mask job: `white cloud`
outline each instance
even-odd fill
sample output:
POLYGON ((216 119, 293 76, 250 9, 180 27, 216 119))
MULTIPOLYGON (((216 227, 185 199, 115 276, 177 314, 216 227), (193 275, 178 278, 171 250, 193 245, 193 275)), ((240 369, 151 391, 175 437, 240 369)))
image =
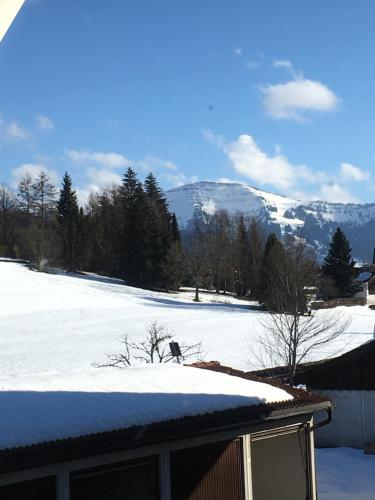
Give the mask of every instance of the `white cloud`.
POLYGON ((263 104, 267 113, 272 117, 276 119, 286 119, 305 120, 304 112, 315 111, 325 112, 334 110, 337 106, 338 102, 337 96, 327 87, 319 82, 301 78, 303 79, 294 80, 281 84, 263 86, 261 90, 263 94, 263 104))
POLYGON ((334 182, 330 182, 321 186, 320 190, 315 197, 317 199, 329 202, 338 203, 354 203, 359 202, 357 198, 339 184, 334 182))
POLYGON ((306 120, 306 113, 311 112, 327 112, 336 109, 339 100, 335 93, 325 85, 318 81, 304 78, 303 74, 295 70, 291 62, 287 60, 277 60, 273 61, 273 68, 280 68, 284 69, 292 76, 292 80, 285 83, 262 85, 261 90, 263 97, 263 104, 267 114, 273 118, 278 119, 292 119, 300 121, 306 120))
POLYGON ((340 164, 340 173, 342 177, 346 180, 348 180, 360 182, 368 180, 370 176, 369 172, 364 171, 360 168, 351 164, 345 162, 340 164))
POLYGON ((9 140, 25 140, 29 139, 29 135, 25 129, 15 121, 11 121, 10 123, 4 125, 3 130, 3 137, 9 140))
POLYGON ((174 162, 151 155, 146 155, 142 160, 132 160, 122 154, 111 152, 96 152, 88 150, 65 149, 65 157, 74 164, 79 165, 85 168, 84 174, 89 184, 80 189, 82 199, 91 191, 97 192, 109 185, 121 183, 121 176, 117 173, 116 169, 125 169, 130 166, 134 169, 142 174, 152 171, 156 176, 173 186, 178 186, 190 182, 194 182, 194 177, 188 177, 180 171, 174 162))
POLYGON ((40 114, 36 116, 37 124, 39 130, 44 131, 53 130, 54 128, 54 124, 52 120, 52 119, 45 115, 40 114))
POLYGON ((91 163, 92 164, 97 164, 109 168, 125 168, 130 166, 130 160, 126 157, 120 154, 111 152, 107 153, 103 152, 94 152, 87 150, 82 150, 66 149, 65 154, 68 159, 74 163, 86 165, 91 163))
POLYGON ((120 184, 121 180, 121 176, 112 170, 106 169, 102 169, 88 168, 86 171, 86 175, 88 179, 90 184, 91 190, 96 192, 105 187, 111 185, 115 184, 116 185, 120 184))
POLYGON ((302 78, 302 75, 295 70, 293 65, 292 64, 289 60, 274 60, 272 66, 275 68, 281 68, 286 70, 295 79, 302 78))
POLYGON ((215 182, 228 184, 242 184, 242 182, 237 180, 231 179, 226 177, 217 178, 215 182))
POLYGON ((177 171, 178 169, 176 164, 170 161, 159 158, 152 155, 147 155, 143 160, 139 160, 132 163, 137 166, 141 169, 148 172, 150 171, 155 172, 160 170, 177 171))
POLYGON ((247 61, 245 65, 247 69, 254 69, 259 67, 260 63, 259 61, 253 60, 251 59, 247 61))
POLYGON ((57 184, 59 181, 59 176, 55 170, 48 168, 42 164, 27 163, 22 165, 12 170, 12 177, 13 183, 12 181, 13 186, 17 186, 18 184, 27 173, 34 179, 39 176, 40 172, 45 172, 48 176, 50 180, 53 184, 57 184))
POLYGON ((234 54, 237 55, 242 55, 243 51, 243 49, 239 47, 235 49, 234 50, 234 54))
POLYGON ((278 152, 273 156, 271 156, 261 150, 251 136, 247 134, 240 135, 237 140, 230 142, 225 142, 223 138, 215 135, 209 131, 205 131, 204 136, 209 142, 213 143, 227 155, 233 168, 237 173, 262 185, 266 184, 283 189, 290 189, 301 179, 309 181, 314 177, 309 169, 304 165, 294 165, 284 156, 278 152))
POLYGON ((0 113, 0 141, 7 142, 15 142, 24 141, 30 139, 30 136, 27 130, 16 121, 14 120, 10 121, 4 120, 0 113))

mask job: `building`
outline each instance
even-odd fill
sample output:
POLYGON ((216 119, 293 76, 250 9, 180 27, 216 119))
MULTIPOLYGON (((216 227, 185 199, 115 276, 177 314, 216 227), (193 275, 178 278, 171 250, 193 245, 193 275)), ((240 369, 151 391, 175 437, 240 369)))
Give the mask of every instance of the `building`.
MULTIPOLYGON (((371 448, 375 443, 375 340, 372 340, 340 356, 328 360, 299 365, 295 379, 295 384, 301 384, 306 386, 308 390, 312 390, 326 396, 331 399, 334 408, 332 422, 328 425, 321 428, 315 433, 317 447, 336 447, 371 448)), ((260 376, 270 377, 282 380, 286 373, 284 366, 271 369, 254 372, 260 376)))
POLYGON ((330 412, 330 402, 326 397, 291 388, 272 381, 266 382, 252 375, 224 367, 215 361, 191 366, 167 365, 153 365, 123 369, 93 369, 89 372, 32 378, 24 381, 16 380, 0 390, 0 496, 1 500, 94 500, 98 499, 167 500, 263 500, 273 498, 280 500, 316 499, 314 470, 313 415, 318 411, 330 412))

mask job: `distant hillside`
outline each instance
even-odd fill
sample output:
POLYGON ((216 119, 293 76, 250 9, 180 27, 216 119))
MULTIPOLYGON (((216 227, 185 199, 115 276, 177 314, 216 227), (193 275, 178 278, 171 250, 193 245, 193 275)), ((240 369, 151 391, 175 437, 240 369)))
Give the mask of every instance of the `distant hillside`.
POLYGON ((340 226, 349 238, 353 249, 353 256, 359 260, 371 261, 375 242, 375 203, 367 204, 351 204, 331 203, 319 201, 307 202, 270 193, 252 187, 245 184, 234 183, 197 182, 172 189, 167 192, 167 196, 170 207, 176 214, 181 228, 188 231, 195 217, 205 220, 216 211, 224 209, 233 214, 239 212, 260 218, 268 230, 276 232, 280 236, 284 234, 295 234, 302 235, 316 249, 320 256, 325 255, 333 231, 340 226))

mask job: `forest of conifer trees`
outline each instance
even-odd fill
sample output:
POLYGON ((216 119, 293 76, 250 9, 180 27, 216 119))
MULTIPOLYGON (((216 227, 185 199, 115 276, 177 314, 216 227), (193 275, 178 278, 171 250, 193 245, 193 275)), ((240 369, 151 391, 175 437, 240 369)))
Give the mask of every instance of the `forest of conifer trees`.
MULTIPOLYGON (((26 173, 15 193, 5 186, 0 186, 0 256, 25 259, 32 262, 40 271, 55 265, 69 271, 87 271, 121 278, 128 284, 152 289, 177 290, 182 285, 194 287, 196 291, 195 299, 199 301, 199 290, 203 288, 225 293, 230 291, 238 296, 258 298, 274 307, 270 298, 270 284, 274 282, 278 272, 274 264, 288 268, 293 242, 281 241, 273 234, 266 234, 261 224, 254 218, 247 218, 241 213, 232 215, 220 210, 205 221, 196 220, 194 229, 181 235, 175 214, 170 212, 166 198, 154 175, 149 173, 142 184, 132 168, 128 168, 123 176, 121 184, 90 194, 85 207, 80 207, 71 177, 66 172, 59 188, 51 183, 46 173, 42 171, 34 179, 26 173)), ((314 264, 314 277, 309 278, 309 285, 315 284, 319 266, 314 264)), ((315 262, 316 258, 310 248, 308 259, 315 262)))

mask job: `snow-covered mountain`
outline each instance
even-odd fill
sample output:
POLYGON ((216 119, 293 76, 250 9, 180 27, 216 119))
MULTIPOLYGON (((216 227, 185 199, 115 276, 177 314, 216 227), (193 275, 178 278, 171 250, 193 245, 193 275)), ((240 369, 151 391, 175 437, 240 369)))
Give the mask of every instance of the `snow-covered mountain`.
POLYGON ((301 235, 323 255, 326 251, 333 231, 339 226, 344 230, 350 240, 353 250, 353 254, 357 259, 371 260, 375 241, 375 203, 367 204, 353 204, 331 203, 320 201, 308 202, 270 193, 241 183, 197 182, 172 189, 167 192, 167 196, 170 207, 176 214, 181 228, 186 230, 190 228, 195 217, 199 217, 204 221, 216 211, 225 209, 232 214, 242 212, 246 215, 258 217, 267 227, 271 231, 276 232, 279 236, 288 233, 301 235))

